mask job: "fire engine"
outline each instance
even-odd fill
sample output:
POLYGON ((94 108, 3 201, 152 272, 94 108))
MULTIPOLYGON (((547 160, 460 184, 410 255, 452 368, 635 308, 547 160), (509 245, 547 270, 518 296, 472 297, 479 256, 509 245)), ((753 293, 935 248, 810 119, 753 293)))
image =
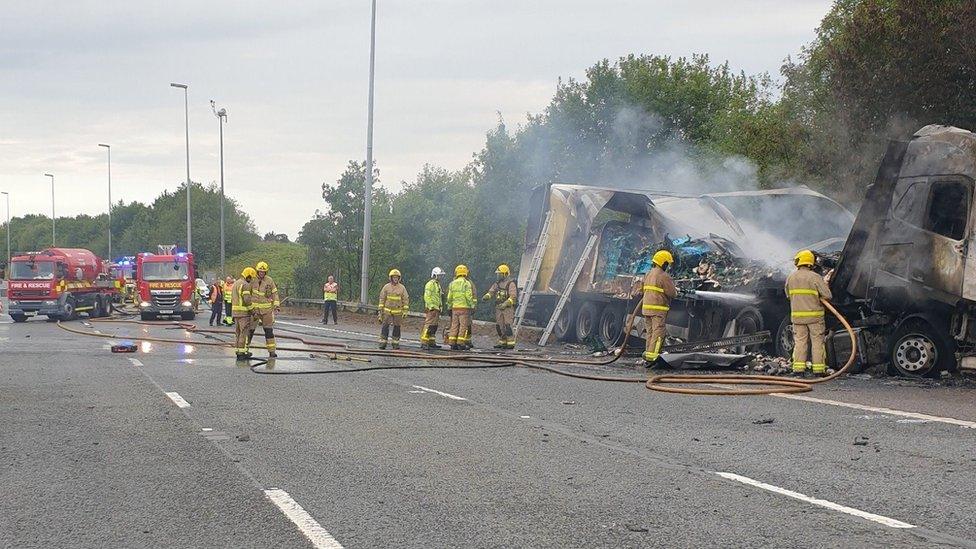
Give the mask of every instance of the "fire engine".
POLYGON ((138 304, 142 320, 153 320, 160 316, 178 316, 185 320, 195 319, 196 291, 196 267, 192 253, 177 252, 175 245, 160 245, 158 254, 141 253, 136 256, 136 284, 138 304))
POLYGON ((23 322, 33 316, 44 315, 53 320, 71 320, 83 311, 91 318, 110 315, 112 299, 118 294, 118 282, 112 279, 104 263, 92 252, 86 249, 64 248, 51 248, 36 252, 30 252, 11 258, 10 279, 8 285, 9 308, 8 313, 15 322, 23 322))

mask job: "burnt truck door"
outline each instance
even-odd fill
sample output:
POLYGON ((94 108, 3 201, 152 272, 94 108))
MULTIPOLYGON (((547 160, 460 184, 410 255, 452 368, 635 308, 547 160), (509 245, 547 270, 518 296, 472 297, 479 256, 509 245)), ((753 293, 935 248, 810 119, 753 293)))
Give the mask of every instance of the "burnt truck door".
POLYGON ((889 218, 884 231, 879 236, 879 263, 876 282, 878 289, 892 299, 908 299, 912 302, 933 300, 953 304, 962 295, 967 261, 970 220, 970 206, 973 193, 972 181, 962 176, 926 176, 901 178, 896 185, 889 218))

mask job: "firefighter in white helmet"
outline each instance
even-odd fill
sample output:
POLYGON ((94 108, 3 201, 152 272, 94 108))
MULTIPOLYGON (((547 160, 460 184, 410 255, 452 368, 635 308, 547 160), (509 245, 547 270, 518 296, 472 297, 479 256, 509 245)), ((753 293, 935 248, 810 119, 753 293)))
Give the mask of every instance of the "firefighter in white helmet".
POLYGON ((382 287, 380 294, 378 308, 378 319, 382 325, 379 345, 379 349, 385 349, 388 343, 392 344, 392 349, 398 349, 400 340, 402 319, 407 315, 409 303, 409 296, 405 287, 401 282, 402 277, 399 269, 393 269, 388 274, 389 282, 382 287), (389 337, 392 325, 392 339, 389 337))
POLYGON ((436 334, 439 324, 439 319, 443 308, 444 298, 443 288, 441 282, 444 272, 440 267, 434 267, 431 272, 430 280, 426 283, 424 290, 424 300, 425 318, 423 327, 420 338, 421 342, 421 348, 425 350, 436 349, 440 349, 440 347, 436 342, 436 334))
POLYGON ((677 291, 670 275, 666 272, 674 264, 674 258, 668 250, 659 250, 652 257, 653 266, 644 277, 641 289, 643 293, 641 310, 646 324, 646 347, 643 358, 650 366, 659 359, 666 334, 666 321, 672 299, 677 296, 677 291))
POLYGON ((785 288, 791 307, 791 317, 794 339, 794 344, 792 370, 794 374, 805 374, 807 366, 808 350, 811 363, 811 372, 816 376, 823 376, 826 372, 824 340, 825 328, 824 308, 820 300, 833 298, 828 285, 820 275, 813 271, 815 256, 811 250, 800 250, 793 259, 797 269, 787 277, 785 288))

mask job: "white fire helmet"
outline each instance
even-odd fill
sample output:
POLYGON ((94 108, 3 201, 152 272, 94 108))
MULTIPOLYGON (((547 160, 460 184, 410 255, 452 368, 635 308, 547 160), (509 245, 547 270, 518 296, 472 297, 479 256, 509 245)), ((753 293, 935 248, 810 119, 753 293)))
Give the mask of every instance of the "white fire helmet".
POLYGON ((440 276, 444 275, 446 273, 439 267, 434 267, 431 272, 431 277, 440 276))

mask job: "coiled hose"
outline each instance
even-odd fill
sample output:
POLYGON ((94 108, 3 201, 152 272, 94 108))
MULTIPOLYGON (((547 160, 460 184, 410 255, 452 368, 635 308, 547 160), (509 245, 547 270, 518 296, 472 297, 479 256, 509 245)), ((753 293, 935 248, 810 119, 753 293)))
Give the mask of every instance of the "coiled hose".
MULTIPOLYGON (((628 318, 622 343, 618 350, 605 359, 583 361, 573 358, 543 357, 533 358, 503 354, 489 355, 473 353, 434 354, 408 350, 352 349, 341 343, 310 339, 298 336, 279 334, 276 339, 298 341, 306 347, 277 346, 277 350, 326 354, 331 360, 356 360, 368 362, 364 357, 390 357, 426 361, 434 364, 399 366, 374 366, 329 370, 279 371, 257 368, 267 363, 264 359, 251 366, 251 372, 266 375, 303 375, 341 373, 377 370, 458 368, 463 369, 523 366, 577 379, 630 383, 645 383, 648 389, 661 392, 701 395, 757 395, 775 393, 798 393, 811 391, 813 384, 834 380, 850 368, 856 355, 856 337, 846 319, 829 303, 822 300, 825 306, 838 318, 850 335, 852 344, 851 354, 845 366, 829 377, 811 380, 791 379, 761 375, 661 375, 649 377, 613 376, 579 373, 558 368, 552 365, 606 366, 617 361, 625 349, 637 315, 641 307, 639 302, 628 318), (687 387, 673 387, 669 385, 705 383, 764 385, 761 389, 734 390, 728 389, 703 389, 687 387), (438 364, 442 362, 460 362, 464 364, 438 364)), ((202 328, 193 324, 177 322, 154 322, 124 319, 91 319, 92 322, 176 327, 191 333, 205 334, 233 335, 232 331, 202 328)), ((67 326, 58 321, 58 327, 71 333, 85 336, 118 339, 116 335, 95 333, 67 326)), ((145 336, 127 336, 131 340, 161 343, 185 344, 187 340, 145 336)), ((231 348, 233 344, 223 341, 203 341, 194 345, 231 348)))

